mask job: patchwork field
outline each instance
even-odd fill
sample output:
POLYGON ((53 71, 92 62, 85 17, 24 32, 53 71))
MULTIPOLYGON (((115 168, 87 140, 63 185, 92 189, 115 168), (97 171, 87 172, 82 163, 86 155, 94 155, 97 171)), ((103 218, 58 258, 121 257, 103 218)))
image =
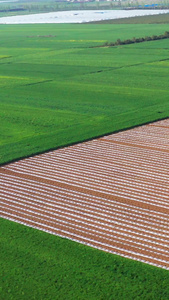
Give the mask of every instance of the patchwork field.
MULTIPOLYGON (((126 137, 127 132, 74 146, 1 167, 0 176, 1 181, 0 186, 2 214, 0 220, 0 299, 79 299, 138 299, 169 299, 168 250, 168 149, 168 120, 163 123, 137 128, 126 137), (110 252, 105 252, 56 236, 57 234, 110 252), (51 235, 27 226, 30 226, 54 233, 51 235), (111 253, 116 253, 136 260, 125 259, 111 253), (15 221, 29 225, 23 227, 15 221), (143 264, 137 260, 148 262, 143 264)), ((168 29, 167 25, 42 25, 0 26, 0 86, 1 90, 0 109, 0 164, 74 143, 169 116, 168 87, 168 65, 169 56, 167 40, 109 48, 94 48, 96 46, 121 39, 162 34, 168 29)))
POLYGON ((169 240, 168 234, 169 212, 168 162, 169 156, 168 148, 169 126, 168 119, 137 128, 66 148, 47 153, 20 161, 1 167, 1 199, 0 203, 1 209, 0 216, 59 236, 68 238, 99 249, 154 265, 162 268, 169 269, 169 256, 168 252, 169 240))
POLYGON ((96 46, 120 39, 162 34, 168 29, 166 24, 154 25, 73 25, 50 25, 40 24, 42 25, 6 26, 0 25, 0 36, 1 40, 0 51, 0 86, 1 90, 0 109, 0 164, 41 152, 88 139, 147 122, 169 116, 168 87, 168 69, 169 63, 168 40, 154 41, 146 43, 110 48, 92 48, 96 46))

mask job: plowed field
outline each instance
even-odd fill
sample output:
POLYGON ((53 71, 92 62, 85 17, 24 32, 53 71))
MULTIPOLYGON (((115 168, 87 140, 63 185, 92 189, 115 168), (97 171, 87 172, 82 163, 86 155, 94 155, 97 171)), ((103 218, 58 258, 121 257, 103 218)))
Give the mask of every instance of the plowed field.
POLYGON ((28 225, 60 236, 65 237, 96 248, 164 268, 169 270, 169 146, 169 119, 154 123, 123 132, 107 136, 87 142, 26 159, 4 166, 0 168, 0 217, 28 225))

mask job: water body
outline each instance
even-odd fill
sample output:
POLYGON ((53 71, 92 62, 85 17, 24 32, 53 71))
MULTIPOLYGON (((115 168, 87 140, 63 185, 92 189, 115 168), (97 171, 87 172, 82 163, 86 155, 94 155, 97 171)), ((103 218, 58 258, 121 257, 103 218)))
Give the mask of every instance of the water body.
POLYGON ((169 13, 169 10, 85 10, 81 11, 69 11, 55 12, 38 14, 22 15, 18 16, 4 17, 0 18, 0 24, 26 24, 47 23, 86 23, 86 22, 103 20, 114 19, 125 18, 137 16, 154 15, 160 14, 163 13, 169 13))

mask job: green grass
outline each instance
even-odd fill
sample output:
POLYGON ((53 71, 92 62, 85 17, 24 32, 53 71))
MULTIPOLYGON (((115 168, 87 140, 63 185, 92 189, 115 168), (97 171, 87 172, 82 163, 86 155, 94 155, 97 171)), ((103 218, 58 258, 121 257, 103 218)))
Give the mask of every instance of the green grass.
POLYGON ((165 300, 169 299, 169 273, 168 271, 110 254, 64 239, 33 229, 6 220, 0 219, 0 266, 1 270, 0 275, 0 298, 4 300, 15 299, 25 300, 31 299, 52 299, 66 299, 78 299, 99 300, 103 299, 112 300, 134 300, 138 299, 165 300))
POLYGON ((0 133, 0 164, 48 150, 53 149, 87 139, 165 117, 169 116, 168 85, 168 72, 169 62, 168 41, 166 40, 109 48, 91 48, 102 44, 107 41, 115 41, 119 38, 123 39, 164 33, 167 29, 167 25, 55 25, 14 25, 0 25, 0 36, 1 40, 0 51, 0 87, 1 91, 0 108, 0 118, 1 122, 0 133))

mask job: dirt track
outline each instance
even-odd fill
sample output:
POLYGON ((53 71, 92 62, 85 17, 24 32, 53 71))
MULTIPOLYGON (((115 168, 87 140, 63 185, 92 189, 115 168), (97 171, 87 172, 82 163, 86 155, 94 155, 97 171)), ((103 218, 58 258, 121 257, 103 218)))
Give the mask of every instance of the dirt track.
POLYGON ((19 161, 0 168, 0 216, 18 222, 64 237, 107 251, 164 268, 169 269, 169 135, 169 119, 144 126, 91 141, 19 161))

